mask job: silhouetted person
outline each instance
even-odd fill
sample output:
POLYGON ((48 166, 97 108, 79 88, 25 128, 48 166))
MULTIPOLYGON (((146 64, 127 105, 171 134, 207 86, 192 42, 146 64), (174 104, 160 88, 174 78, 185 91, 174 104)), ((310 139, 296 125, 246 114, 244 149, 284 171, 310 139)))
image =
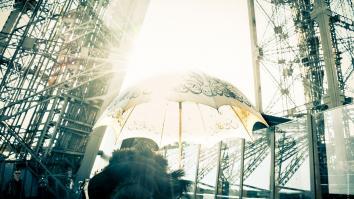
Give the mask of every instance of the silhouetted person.
POLYGON ((3 193, 4 199, 23 199, 25 198, 24 194, 23 183, 21 179, 21 171, 18 169, 16 169, 13 174, 13 178, 8 182, 7 183, 4 189, 3 193))
POLYGON ((38 199, 45 199, 50 198, 49 192, 48 189, 48 179, 45 177, 47 176, 41 175, 38 181, 38 199))
POLYGON ((89 199, 176 199, 182 197, 182 193, 186 191, 189 184, 189 182, 180 178, 185 174, 181 169, 170 173, 167 172, 167 160, 148 149, 151 147, 146 148, 141 146, 137 148, 127 148, 113 152, 113 155, 108 166, 104 168, 102 172, 96 175, 89 181, 88 190, 89 199))

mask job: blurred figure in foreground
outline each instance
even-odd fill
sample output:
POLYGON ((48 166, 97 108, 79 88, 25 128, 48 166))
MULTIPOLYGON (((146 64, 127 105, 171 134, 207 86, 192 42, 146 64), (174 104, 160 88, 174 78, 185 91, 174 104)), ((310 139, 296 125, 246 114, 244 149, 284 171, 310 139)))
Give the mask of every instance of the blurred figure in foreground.
POLYGON ((152 147, 143 147, 143 145, 138 145, 134 146, 130 145, 130 147, 123 147, 123 149, 115 151, 110 161, 108 166, 104 168, 102 172, 96 175, 89 181, 88 190, 89 199, 173 199, 182 198, 182 193, 186 191, 189 185, 188 181, 181 179, 184 174, 183 170, 177 170, 170 173, 167 172, 167 161, 161 156, 154 153, 152 147))
POLYGON ((23 199, 25 198, 24 193, 23 183, 21 179, 21 170, 16 168, 13 174, 13 178, 8 182, 7 183, 3 191, 3 195, 4 199, 23 199))

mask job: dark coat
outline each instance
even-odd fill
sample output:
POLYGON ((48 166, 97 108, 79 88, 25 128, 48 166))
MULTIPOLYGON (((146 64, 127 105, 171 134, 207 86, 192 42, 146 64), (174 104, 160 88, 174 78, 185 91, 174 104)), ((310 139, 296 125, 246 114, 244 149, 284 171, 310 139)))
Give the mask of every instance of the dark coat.
POLYGON ((157 155, 150 151, 128 150, 123 150, 114 152, 109 164, 103 171, 95 176, 90 180, 88 188, 89 198, 92 199, 122 199, 173 199, 180 198, 183 192, 187 190, 188 182, 181 179, 184 173, 180 170, 171 173, 167 172, 167 161, 161 156, 157 155))
POLYGON ((23 199, 25 198, 24 193, 23 183, 22 180, 17 181, 13 179, 11 179, 6 185, 3 191, 3 195, 4 199, 23 199))

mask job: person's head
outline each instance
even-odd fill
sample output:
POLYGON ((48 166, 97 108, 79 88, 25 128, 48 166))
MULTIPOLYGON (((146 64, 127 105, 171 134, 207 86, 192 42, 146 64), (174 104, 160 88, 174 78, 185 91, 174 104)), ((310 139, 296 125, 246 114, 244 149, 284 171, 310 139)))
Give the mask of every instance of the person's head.
POLYGON ((16 169, 13 174, 13 176, 15 181, 19 181, 21 176, 21 170, 17 169, 16 169))
POLYGON ((99 199, 171 199, 180 198, 182 194, 187 188, 189 184, 187 181, 180 179, 184 174, 181 170, 169 173, 167 171, 167 161, 161 156, 156 154, 150 150, 126 149, 123 150, 115 151, 107 167, 103 171, 92 178, 89 183, 88 190, 89 199, 101 198, 99 199))
POLYGON ((120 149, 126 149, 133 148, 142 151, 142 150, 146 150, 157 151, 159 148, 156 142, 151 139, 147 138, 139 137, 135 137, 131 138, 123 139, 120 149))

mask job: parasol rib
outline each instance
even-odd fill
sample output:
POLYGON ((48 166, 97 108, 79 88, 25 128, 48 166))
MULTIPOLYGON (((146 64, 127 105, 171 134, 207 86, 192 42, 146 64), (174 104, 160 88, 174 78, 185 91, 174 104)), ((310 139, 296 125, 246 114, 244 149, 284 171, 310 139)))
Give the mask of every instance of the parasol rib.
POLYGON ((120 135, 121 135, 124 128, 127 122, 130 117, 136 106, 135 104, 129 113, 121 128, 121 129, 117 137, 117 142, 119 139, 120 135))
POLYGON ((199 111, 200 115, 203 125, 203 130, 206 131, 205 121, 203 116, 201 112, 200 105, 199 103, 196 103, 197 106, 199 111))
POLYGON ((166 114, 167 110, 168 102, 166 102, 166 106, 163 118, 163 120, 161 132, 160 143, 160 147, 162 145, 162 141, 164 130, 166 118, 166 114))

